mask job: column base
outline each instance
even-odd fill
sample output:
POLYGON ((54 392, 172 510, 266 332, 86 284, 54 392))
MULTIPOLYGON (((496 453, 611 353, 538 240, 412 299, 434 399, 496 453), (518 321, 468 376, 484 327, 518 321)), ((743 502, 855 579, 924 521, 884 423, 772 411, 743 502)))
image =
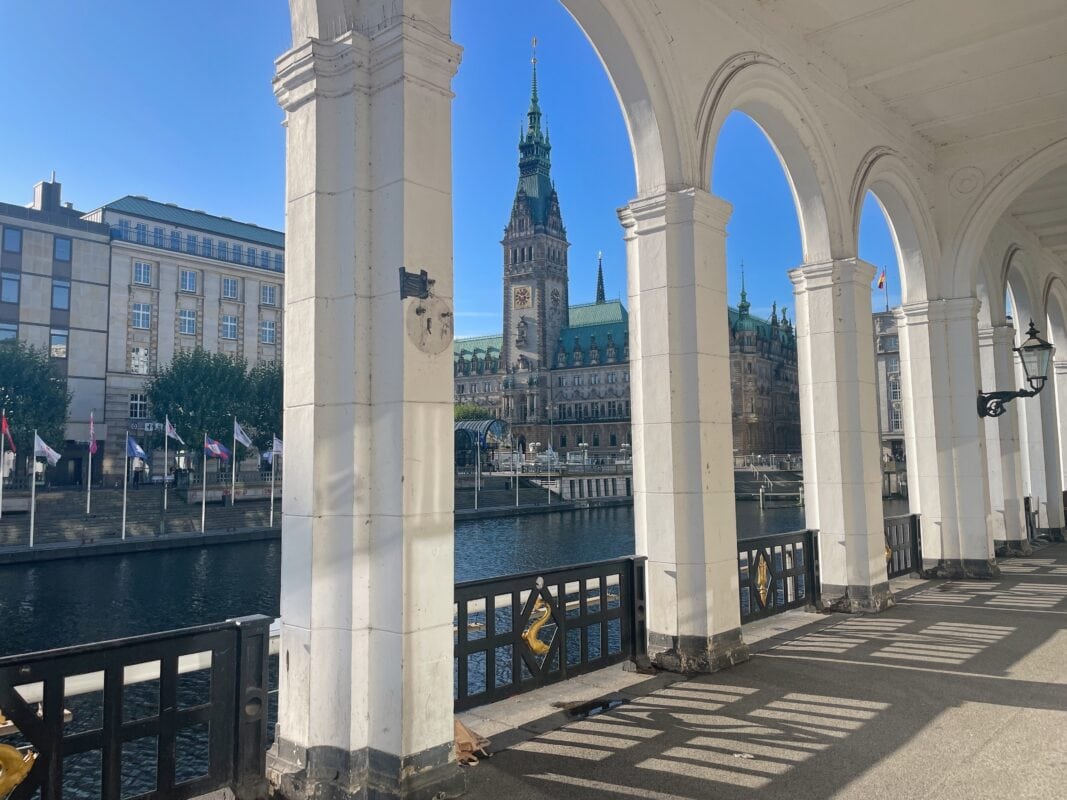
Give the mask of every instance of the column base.
POLYGON ((274 797, 289 800, 439 800, 461 796, 465 790, 465 777, 454 758, 453 744, 449 743, 403 758, 370 748, 349 752, 336 747, 322 746, 303 748, 278 737, 267 755, 267 773, 274 797))
POLYGON ((1040 535, 1047 535, 1050 542, 1062 542, 1066 541, 1064 533, 1064 528, 1059 527, 1055 528, 1042 528, 1038 529, 1040 535))
POLYGON ((896 605, 888 581, 872 586, 843 586, 828 584, 822 584, 820 592, 821 596, 818 606, 820 610, 848 613, 879 613, 896 605))
POLYGON ((925 572, 931 577, 957 580, 964 579, 987 580, 1001 577, 1001 571, 994 560, 978 559, 964 559, 956 561, 941 561, 934 567, 925 572))
POLYGON ((684 674, 711 673, 726 669, 749 659, 749 650, 742 640, 740 627, 711 637, 691 636, 675 636, 648 631, 648 645, 649 657, 655 667, 668 671, 684 674))
POLYGON ((1007 557, 1019 557, 1032 555, 1033 549, 1028 540, 994 540, 994 548, 995 554, 998 558, 1007 557))

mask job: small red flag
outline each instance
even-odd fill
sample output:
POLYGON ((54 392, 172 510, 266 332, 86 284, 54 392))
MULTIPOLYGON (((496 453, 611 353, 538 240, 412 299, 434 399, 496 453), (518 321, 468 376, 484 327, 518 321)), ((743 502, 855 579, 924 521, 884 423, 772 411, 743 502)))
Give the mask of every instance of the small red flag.
POLYGON ((6 416, 6 413, 2 417, 2 423, 0 423, 0 430, 2 430, 2 435, 7 439, 11 451, 15 453, 16 449, 10 430, 6 416))
POLYGON ((89 450, 90 454, 96 454, 98 449, 97 440, 96 442, 95 435, 94 416, 91 410, 89 425, 89 450))
POLYGON ((886 272, 884 268, 878 280, 877 287, 879 289, 884 289, 886 282, 886 272))

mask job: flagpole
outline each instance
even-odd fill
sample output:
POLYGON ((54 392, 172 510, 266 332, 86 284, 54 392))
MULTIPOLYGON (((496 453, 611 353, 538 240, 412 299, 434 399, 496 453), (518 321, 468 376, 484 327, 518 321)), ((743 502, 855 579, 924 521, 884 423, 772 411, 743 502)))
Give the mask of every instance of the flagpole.
POLYGON ((36 465, 36 454, 37 428, 34 431, 34 439, 32 463, 31 476, 31 500, 30 519, 29 542, 30 549, 34 546, 35 510, 36 465))
MULTIPOLYGON (((86 511, 86 515, 89 515, 91 510, 91 490, 92 468, 93 443, 92 438, 93 434, 91 432, 88 450, 87 490, 86 511)), ((90 425, 90 429, 94 426, 90 425)))
POLYGON ((270 506, 269 527, 273 528, 274 512, 274 500, 275 478, 275 465, 278 454, 275 450, 275 434, 272 433, 271 454, 271 478, 270 501, 270 506))
POLYGON ((477 448, 474 493, 474 509, 477 510, 479 506, 480 473, 480 449, 480 435, 476 440, 477 448))
POLYGON ((163 485, 163 511, 166 512, 167 508, 167 502, 168 494, 167 482, 169 467, 169 430, 170 426, 169 421, 169 416, 165 416, 164 456, 163 485))
MULTIPOLYGON (((887 279, 883 281, 883 286, 885 297, 885 302, 886 312, 890 311, 889 310, 888 287, 888 281, 887 279)), ((883 267, 883 277, 886 273, 885 267, 883 267)))
MULTIPOLYGON (((0 431, 0 518, 2 518, 3 508, 3 486, 5 477, 3 473, 6 463, 4 449, 6 436, 0 431)), ((6 422, 6 407, 2 412, 2 419, 6 422)))
POLYGON ((202 452, 202 476, 203 480, 202 499, 201 529, 201 533, 205 533, 206 509, 206 490, 207 480, 206 476, 207 454, 207 437, 205 431, 202 452))
POLYGON ((124 450, 124 472, 123 495, 122 520, 121 537, 123 542, 126 537, 127 505, 128 483, 128 475, 129 471, 128 467, 129 457, 129 433, 127 428, 124 450))
POLYGON ((235 415, 234 418, 233 441, 233 449, 231 453, 232 461, 231 495, 231 507, 233 506, 235 497, 236 467, 237 463, 236 451, 237 443, 236 431, 237 427, 237 420, 235 415))

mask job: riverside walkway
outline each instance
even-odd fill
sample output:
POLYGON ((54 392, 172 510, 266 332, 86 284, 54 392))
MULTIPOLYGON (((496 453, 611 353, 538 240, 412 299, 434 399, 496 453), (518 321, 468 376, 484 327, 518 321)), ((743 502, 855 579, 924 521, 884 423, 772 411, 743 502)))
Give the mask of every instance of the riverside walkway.
MULTIPOLYGON (((1067 544, 1038 549, 1032 557, 1001 561, 1002 577, 988 582, 910 581, 897 594, 897 606, 877 616, 828 615, 758 642, 748 662, 718 674, 685 679, 663 674, 641 680, 609 696, 622 704, 591 717, 563 722, 563 712, 507 730, 483 730, 504 750, 467 771, 468 797, 472 800, 597 800, 636 797, 652 800, 703 800, 707 798, 893 798, 899 800, 938 798, 1051 798, 1067 794, 1067 544)), ((476 710, 467 724, 491 728, 517 699, 476 710)))

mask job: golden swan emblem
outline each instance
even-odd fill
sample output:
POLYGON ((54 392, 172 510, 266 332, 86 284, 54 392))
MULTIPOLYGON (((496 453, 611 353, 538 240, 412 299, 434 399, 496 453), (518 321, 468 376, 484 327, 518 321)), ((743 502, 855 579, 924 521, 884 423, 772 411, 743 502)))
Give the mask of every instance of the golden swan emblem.
POLYGON ((36 753, 30 752, 23 753, 13 746, 6 744, 0 744, 0 798, 5 798, 23 781, 30 771, 36 759, 36 753))
POLYGON ((540 630, 551 619, 552 613, 551 607, 539 595, 531 612, 530 623, 520 637, 535 655, 546 655, 550 649, 550 643, 546 644, 538 638, 540 630))

